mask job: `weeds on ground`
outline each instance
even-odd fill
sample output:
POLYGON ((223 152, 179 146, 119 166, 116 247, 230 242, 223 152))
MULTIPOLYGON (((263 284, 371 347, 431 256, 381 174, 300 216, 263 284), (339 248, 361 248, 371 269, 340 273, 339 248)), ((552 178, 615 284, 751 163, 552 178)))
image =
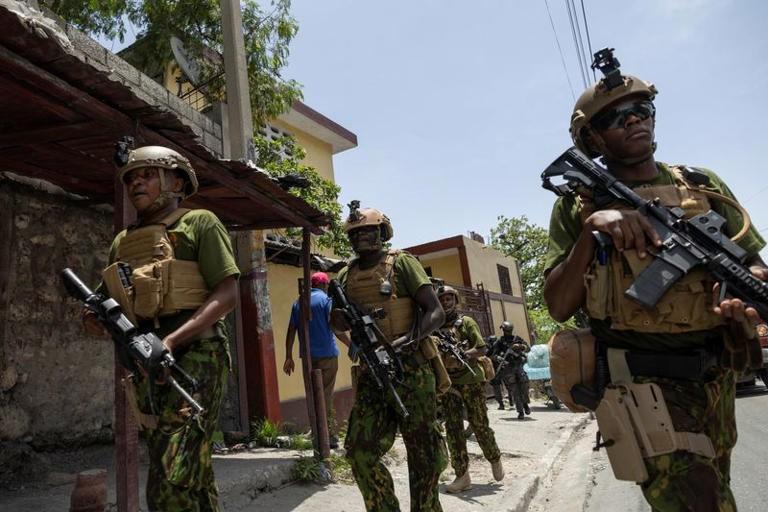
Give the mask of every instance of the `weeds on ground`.
POLYGON ((312 440, 307 438, 304 434, 294 434, 289 436, 289 441, 288 448, 301 451, 305 450, 309 450, 313 449, 313 444, 312 440))
POLYGON ((350 484, 350 485, 355 483, 355 479, 351 469, 350 463, 346 457, 336 454, 332 454, 326 462, 331 470, 334 480, 339 483, 350 484))
MULTIPOLYGON (((292 478, 298 482, 307 484, 317 482, 322 482, 324 478, 323 469, 320 464, 320 460, 313 456, 300 456, 296 461, 292 469, 291 474, 292 478)), ((345 484, 354 484, 355 480, 349 463, 345 457, 337 455, 333 455, 324 461, 325 469, 330 471, 332 481, 345 484)))
POLYGON ((298 458, 291 470, 292 479, 306 484, 314 482, 320 478, 321 472, 319 461, 314 456, 303 456, 298 458))
POLYGON ((267 419, 261 419, 251 423, 251 427, 250 436, 251 440, 264 447, 276 447, 278 438, 281 434, 281 427, 280 423, 274 423, 267 419))

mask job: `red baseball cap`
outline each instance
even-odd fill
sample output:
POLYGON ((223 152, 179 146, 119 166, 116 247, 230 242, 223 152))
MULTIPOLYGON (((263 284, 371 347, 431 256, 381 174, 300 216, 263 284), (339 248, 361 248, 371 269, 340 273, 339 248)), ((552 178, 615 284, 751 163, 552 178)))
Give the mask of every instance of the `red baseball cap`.
POLYGON ((329 278, 327 274, 323 272, 317 272, 311 275, 311 285, 314 286, 321 285, 329 283, 329 278))

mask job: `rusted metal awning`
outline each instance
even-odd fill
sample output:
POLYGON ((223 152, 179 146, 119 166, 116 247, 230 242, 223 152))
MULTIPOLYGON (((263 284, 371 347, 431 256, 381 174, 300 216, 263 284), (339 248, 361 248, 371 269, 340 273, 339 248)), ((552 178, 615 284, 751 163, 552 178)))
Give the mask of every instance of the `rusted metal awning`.
POLYGON ((84 196, 94 203, 112 203, 114 199, 114 142, 124 135, 134 135, 140 145, 157 144, 174 148, 189 158, 200 177, 201 191, 184 206, 212 209, 231 229, 261 229, 294 226, 306 227, 317 234, 328 219, 324 214, 281 188, 264 173, 237 161, 220 160, 203 142, 208 142, 208 135, 177 112, 187 113, 220 137, 221 128, 180 102, 174 95, 83 35, 71 29, 54 25, 49 18, 37 18, 19 11, 21 2, 0 0, 0 170, 45 179, 72 193, 84 196))

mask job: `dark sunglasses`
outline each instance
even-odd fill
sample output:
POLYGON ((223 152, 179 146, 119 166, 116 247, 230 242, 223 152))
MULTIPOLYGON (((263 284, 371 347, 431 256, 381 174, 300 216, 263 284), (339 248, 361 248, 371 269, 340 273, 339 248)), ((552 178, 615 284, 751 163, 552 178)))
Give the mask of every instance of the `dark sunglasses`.
POLYGON ((591 125, 595 128, 600 131, 619 128, 624 126, 628 117, 632 115, 642 120, 655 116, 655 107, 651 101, 644 100, 620 106, 609 110, 597 116, 591 121, 591 125))

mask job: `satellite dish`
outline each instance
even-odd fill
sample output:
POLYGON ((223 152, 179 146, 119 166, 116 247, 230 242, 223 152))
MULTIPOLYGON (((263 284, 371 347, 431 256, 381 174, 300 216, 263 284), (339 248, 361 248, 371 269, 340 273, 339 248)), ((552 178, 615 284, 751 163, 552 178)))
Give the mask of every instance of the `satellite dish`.
POLYGON ((190 53, 185 47, 182 41, 177 36, 171 36, 170 41, 170 45, 175 59, 180 68, 194 87, 197 87, 200 82, 200 67, 190 53))

